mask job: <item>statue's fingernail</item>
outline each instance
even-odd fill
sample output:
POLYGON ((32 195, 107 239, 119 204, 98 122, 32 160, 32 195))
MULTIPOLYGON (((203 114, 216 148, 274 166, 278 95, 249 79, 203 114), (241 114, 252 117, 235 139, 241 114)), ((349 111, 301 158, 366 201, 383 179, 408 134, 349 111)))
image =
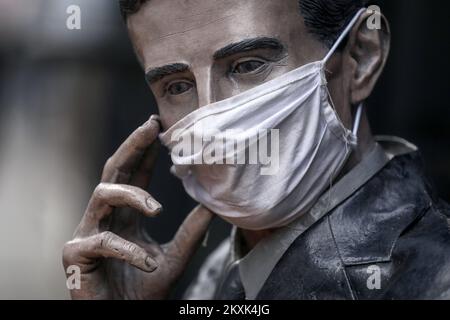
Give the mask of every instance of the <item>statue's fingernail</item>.
POLYGON ((155 260, 154 260, 149 256, 147 256, 145 260, 145 263, 148 268, 149 272, 151 272, 155 271, 158 267, 158 266, 155 260))
POLYGON ((149 120, 151 121, 155 121, 159 123, 160 123, 160 117, 157 115, 152 115, 149 120))
POLYGON ((162 208, 162 205, 158 202, 155 200, 151 198, 147 198, 146 203, 149 208, 153 211, 157 213, 160 213, 162 208))

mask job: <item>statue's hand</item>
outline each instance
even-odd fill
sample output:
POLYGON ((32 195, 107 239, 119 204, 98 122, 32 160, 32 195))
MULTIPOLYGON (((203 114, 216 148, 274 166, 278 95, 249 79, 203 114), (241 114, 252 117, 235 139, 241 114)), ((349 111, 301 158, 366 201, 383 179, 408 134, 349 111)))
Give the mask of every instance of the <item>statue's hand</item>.
POLYGON ((183 272, 189 260, 206 231, 213 214, 201 205, 192 211, 180 227, 173 240, 166 245, 159 245, 146 236, 140 224, 139 213, 151 217, 157 215, 161 210, 161 205, 142 189, 148 185, 156 157, 157 149, 157 137, 160 129, 157 117, 153 116, 149 121, 135 131, 121 146, 105 165, 101 182, 94 192, 82 219, 74 235, 74 239, 65 244, 63 252, 63 263, 66 270, 70 265, 79 266, 81 273, 80 289, 72 289, 70 293, 73 299, 160 299, 165 298, 176 281, 183 272), (131 208, 138 212, 116 212, 118 208, 131 208))

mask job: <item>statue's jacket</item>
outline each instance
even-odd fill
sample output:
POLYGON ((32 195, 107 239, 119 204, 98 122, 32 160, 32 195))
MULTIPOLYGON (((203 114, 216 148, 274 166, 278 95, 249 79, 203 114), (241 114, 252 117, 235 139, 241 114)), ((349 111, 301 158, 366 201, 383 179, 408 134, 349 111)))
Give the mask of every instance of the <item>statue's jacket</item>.
POLYGON ((238 230, 234 229, 231 238, 225 241, 206 261, 197 279, 187 291, 186 298, 199 299, 303 299, 450 299, 450 231, 448 222, 450 207, 436 196, 426 179, 420 155, 416 148, 404 141, 385 137, 379 140, 377 152, 373 152, 372 156, 338 186, 333 187, 319 202, 310 215, 266 239, 245 256, 239 256, 240 239, 238 230))

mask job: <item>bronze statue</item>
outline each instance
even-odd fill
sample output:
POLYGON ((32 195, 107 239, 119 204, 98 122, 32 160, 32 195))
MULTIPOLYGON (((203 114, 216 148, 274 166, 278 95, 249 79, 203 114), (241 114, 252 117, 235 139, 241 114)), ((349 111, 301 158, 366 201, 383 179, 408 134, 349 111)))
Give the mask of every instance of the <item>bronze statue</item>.
MULTIPOLYGON (((162 299, 167 297, 208 228, 213 215, 210 204, 204 203, 191 212, 171 242, 162 246, 147 238, 136 214, 115 212, 115 208, 129 208, 151 217, 161 213, 162 206, 146 192, 159 145, 158 136, 197 110, 246 92, 264 83, 274 83, 283 75, 324 58, 342 34, 342 42, 326 62, 324 83, 330 94, 329 101, 343 126, 351 131, 357 122, 357 142, 345 162, 334 175, 330 188, 322 191, 304 214, 284 225, 270 224, 268 228, 241 228, 238 222, 230 238, 214 252, 186 294, 186 298, 223 299, 450 299, 450 235, 446 218, 450 213, 448 206, 434 197, 420 169, 420 158, 414 146, 400 138, 376 137, 372 134, 366 111, 358 108, 371 94, 387 61, 390 47, 390 30, 386 18, 380 14, 380 28, 370 29, 367 21, 374 13, 369 10, 359 11, 369 4, 364 0, 122 0, 120 3, 132 43, 158 105, 159 116, 153 116, 132 134, 106 163, 101 182, 94 192, 73 240, 65 245, 63 257, 65 267, 76 265, 82 269, 81 289, 70 290, 73 299, 162 299), (211 271, 218 276, 206 277, 211 271), (343 33, 348 25, 348 35, 343 33)), ((305 171, 305 180, 319 180, 321 172, 305 171)))

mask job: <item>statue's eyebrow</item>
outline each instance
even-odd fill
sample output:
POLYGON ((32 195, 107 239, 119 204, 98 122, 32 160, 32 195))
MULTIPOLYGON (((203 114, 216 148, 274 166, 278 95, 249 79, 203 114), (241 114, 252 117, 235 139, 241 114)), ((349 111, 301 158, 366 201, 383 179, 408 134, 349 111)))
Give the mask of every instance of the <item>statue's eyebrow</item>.
MULTIPOLYGON (((240 53, 261 49, 271 49, 279 51, 279 53, 285 52, 285 47, 280 40, 275 38, 263 37, 257 37, 255 38, 247 39, 234 43, 228 45, 215 52, 213 56, 215 60, 221 59, 240 53)), ((177 73, 185 72, 189 69, 189 65, 182 63, 174 63, 150 69, 146 72, 145 77, 147 83, 151 84, 167 76, 177 73)))
POLYGON ((255 37, 257 38, 246 39, 226 46, 222 48, 215 52, 214 57, 215 60, 222 59, 236 54, 255 50, 260 49, 273 49, 282 52, 285 50, 285 46, 283 45, 281 41, 275 38, 263 37, 255 37))
POLYGON ((159 67, 153 68, 146 71, 145 78, 148 84, 154 83, 155 82, 165 77, 173 74, 178 73, 184 72, 189 69, 189 65, 182 63, 172 63, 174 64, 170 64, 159 67))

